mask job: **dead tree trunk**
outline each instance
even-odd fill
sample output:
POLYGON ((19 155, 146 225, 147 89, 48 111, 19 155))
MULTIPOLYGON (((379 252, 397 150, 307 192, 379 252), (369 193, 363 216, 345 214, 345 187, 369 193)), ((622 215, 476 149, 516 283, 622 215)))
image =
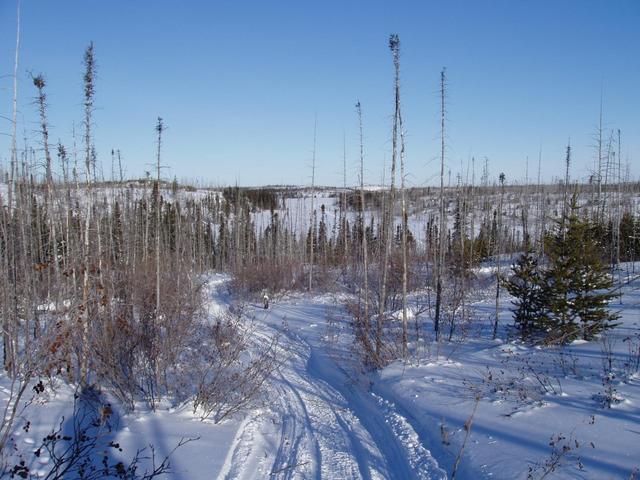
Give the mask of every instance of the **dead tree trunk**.
POLYGON ((404 359, 407 359, 408 339, 407 299, 407 244, 408 222, 408 217, 405 194, 405 152, 404 129, 401 111, 401 107, 399 103, 399 94, 397 97, 398 104, 397 108, 400 132, 400 140, 401 188, 401 209, 402 221, 401 225, 402 273, 402 354, 404 359))
POLYGON ((398 122, 399 92, 399 38, 396 34, 390 36, 389 45, 393 59, 395 70, 395 80, 394 84, 395 96, 395 110, 392 135, 392 148, 391 175, 389 199, 383 224, 384 236, 384 253, 382 269, 382 277, 379 302, 379 309, 376 327, 376 356, 379 363, 382 357, 382 345, 383 325, 386 306, 387 294, 386 290, 388 277, 388 267, 392 241, 393 232, 395 197, 395 185, 397 150, 398 122))
POLYGON ((495 309, 495 316, 492 337, 495 340, 497 336, 499 319, 501 274, 501 260, 500 256, 502 252, 502 239, 503 235, 502 222, 503 210, 504 188, 505 176, 502 172, 499 177, 500 185, 500 197, 499 208, 497 218, 497 241, 496 264, 497 265, 496 272, 496 286, 495 309))
POLYGON ((446 223, 445 218, 444 191, 444 176, 445 154, 445 89, 446 71, 444 68, 441 72, 440 98, 441 102, 441 131, 440 172, 439 213, 438 250, 436 269, 436 298, 434 324, 435 339, 438 341, 440 336, 440 325, 442 297, 442 280, 444 264, 445 234, 446 223))
POLYGON ((82 351, 80 361, 80 380, 82 384, 86 383, 88 374, 90 310, 89 306, 90 284, 90 232, 93 197, 92 192, 92 178, 91 169, 93 148, 92 141, 92 118, 94 99, 94 89, 95 65, 93 43, 91 42, 85 52, 84 62, 85 66, 84 85, 84 124, 85 132, 84 136, 85 150, 85 168, 88 199, 86 209, 83 236, 83 290, 82 303, 83 311, 82 334, 82 351))
POLYGON ((364 304, 363 335, 363 340, 365 343, 365 349, 368 356, 371 352, 370 341, 370 333, 371 328, 369 314, 369 298, 368 275, 368 253, 367 236, 365 212, 364 179, 364 158, 363 135, 362 112, 360 101, 356 102, 356 109, 358 117, 360 140, 360 225, 362 237, 363 273, 363 300, 364 304))
POLYGON ((20 42, 20 0, 17 1, 16 30, 16 40, 14 61, 13 82, 12 115, 11 151, 10 172, 7 195, 8 205, 8 219, 9 231, 7 249, 13 258, 9 262, 7 254, 7 269, 10 275, 12 288, 8 295, 7 307, 9 314, 3 317, 3 341, 4 345, 3 354, 3 364, 5 369, 12 378, 16 376, 18 344, 17 338, 18 330, 18 302, 17 279, 17 249, 16 240, 11 231, 13 211, 13 197, 15 190, 18 165, 17 136, 17 111, 19 54, 20 42))
POLYGON ((158 135, 157 140, 156 180, 157 184, 156 193, 156 206, 155 251, 156 289, 155 315, 157 321, 160 314, 160 259, 161 211, 160 175, 161 169, 161 156, 162 134, 164 130, 163 121, 161 117, 158 117, 156 127, 155 129, 158 135))
POLYGON ((310 251, 309 274, 308 290, 312 292, 313 282, 314 252, 315 222, 314 202, 315 192, 315 172, 316 152, 317 130, 317 117, 314 123, 314 133, 313 146, 312 161, 311 184, 311 206, 310 223, 311 221, 310 230, 310 251))

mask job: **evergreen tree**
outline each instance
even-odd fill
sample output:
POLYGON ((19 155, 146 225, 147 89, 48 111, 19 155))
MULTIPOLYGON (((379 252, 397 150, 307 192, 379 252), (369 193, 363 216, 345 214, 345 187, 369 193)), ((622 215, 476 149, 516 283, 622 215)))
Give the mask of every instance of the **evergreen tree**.
POLYGON ((606 266, 602 260, 603 248, 598 241, 598 233, 592 222, 579 218, 575 195, 570 207, 558 223, 555 233, 548 238, 546 251, 548 256, 549 266, 544 275, 544 299, 549 309, 552 328, 550 333, 557 341, 568 342, 581 336, 586 340, 592 339, 594 335, 606 329, 613 328, 618 315, 609 311, 608 303, 615 296, 611 291, 613 281, 606 266))
POLYGON ((473 241, 474 262, 480 262, 490 257, 493 242, 491 226, 489 225, 487 221, 483 221, 480 225, 479 233, 473 241))
POLYGON ((619 231, 620 245, 621 261, 634 261, 640 257, 640 236, 636 235, 639 229, 640 218, 635 218, 631 212, 625 211, 622 216, 620 222, 620 233, 619 231))
POLYGON ((619 315, 609 311, 608 304, 616 295, 612 293, 613 281, 609 267, 602 261, 599 254, 602 246, 598 245, 591 231, 590 223, 581 222, 580 227, 585 233, 581 236, 584 240, 581 244, 580 261, 572 285, 574 293, 573 308, 581 323, 582 337, 586 340, 592 339, 594 335, 604 330, 614 327, 619 315))
POLYGON ((575 312, 572 308, 572 280, 577 273, 578 265, 578 246, 573 235, 577 231, 572 229, 572 236, 573 244, 569 242, 568 231, 563 220, 556 229, 547 239, 546 249, 549 265, 543 274, 544 280, 544 301, 550 316, 548 340, 555 341, 570 341, 576 338, 579 333, 575 312))
POLYGON ((317 235, 317 239, 315 243, 316 247, 316 251, 323 263, 326 263, 327 251, 328 243, 327 232, 326 215, 325 206, 323 203, 321 206, 321 215, 317 235))
POLYGON ((548 315, 544 304, 545 294, 542 275, 538 264, 538 260, 528 244, 526 250, 512 267, 513 275, 504 282, 505 289, 516 299, 512 302, 516 308, 513 313, 516 328, 520 331, 523 341, 544 332, 548 326, 548 315))

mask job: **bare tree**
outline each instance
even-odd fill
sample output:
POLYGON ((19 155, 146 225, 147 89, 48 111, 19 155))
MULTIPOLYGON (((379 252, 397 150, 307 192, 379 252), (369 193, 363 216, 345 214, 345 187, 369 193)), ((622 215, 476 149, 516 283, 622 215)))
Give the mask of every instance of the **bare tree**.
POLYGON ((156 192, 156 227, 155 238, 156 242, 155 253, 156 279, 156 304, 155 309, 156 321, 160 311, 160 241, 161 203, 160 182, 162 134, 165 128, 161 117, 158 117, 155 129, 157 133, 157 150, 156 173, 156 181, 157 185, 156 192))
POLYGON ((595 177, 597 184, 597 199, 596 203, 597 207, 597 217, 599 221, 602 220, 601 215, 604 213, 601 211, 602 191, 602 161, 603 139, 603 93, 601 90, 599 114, 599 121, 596 134, 597 138, 597 159, 595 177))
POLYGON ((58 263, 57 259, 58 249, 56 223, 54 216, 54 185, 52 173, 52 162, 49 144, 49 131, 46 113, 46 95, 44 91, 45 85, 44 77, 40 74, 32 78, 34 86, 36 87, 38 92, 37 101, 40 119, 40 126, 42 138, 42 143, 45 159, 45 210, 49 232, 49 241, 50 251, 52 252, 50 264, 48 269, 49 289, 51 286, 51 269, 55 277, 55 284, 59 284, 58 271, 58 263))
POLYGON ((343 131, 343 190, 341 198, 341 224, 343 248, 343 256, 344 268, 347 268, 349 257, 348 234, 346 197, 347 193, 347 174, 346 135, 343 131))
POLYGON ((362 110, 360 101, 357 101, 356 108, 358 118, 359 132, 360 156, 360 224, 362 239, 363 275, 363 287, 364 291, 363 295, 364 309, 364 338, 366 350, 370 351, 369 341, 370 337, 369 297, 368 270, 368 252, 365 209, 364 180, 364 146, 363 133, 362 110))
MULTIPOLYGON (((7 252, 11 254, 11 261, 9 255, 5 255, 5 269, 11 280, 12 289, 5 288, 7 309, 9 314, 4 316, 2 325, 4 346, 3 353, 3 366, 12 378, 16 373, 16 358, 18 347, 17 339, 18 321, 18 300, 16 263, 17 247, 12 235, 8 235, 7 252)), ((18 170, 17 129, 18 97, 18 77, 20 42, 21 10, 21 2, 17 0, 16 11, 16 38, 14 62, 13 80, 12 115, 11 152, 10 172, 7 191, 8 211, 10 216, 13 206, 13 196, 15 192, 17 171, 18 170)))
POLYGON ((396 101, 398 102, 397 111, 400 133, 400 145, 401 185, 401 213, 402 217, 401 228, 402 269, 402 352, 403 358, 407 359, 408 338, 407 301, 407 246, 408 224, 408 215, 405 194, 405 145, 404 128, 401 111, 399 92, 396 101))
POLYGON ((84 317, 82 325, 83 330, 82 343, 82 352, 80 360, 80 379, 82 383, 86 382, 88 373, 89 343, 90 312, 89 305, 90 283, 90 232, 93 200, 92 189, 93 185, 91 167, 93 162, 92 117, 94 106, 95 82, 95 63, 93 42, 91 42, 85 51, 84 60, 85 71, 84 78, 84 120, 85 168, 87 191, 90 201, 86 201, 86 206, 83 239, 83 285, 82 306, 84 317))
POLYGON ((311 183, 311 203, 310 226, 310 251, 309 274, 309 279, 308 290, 311 291, 313 287, 314 250, 315 224, 314 198, 315 196, 315 177, 316 155, 317 127, 317 116, 314 122, 314 132, 313 145, 312 160, 311 183))
POLYGON ((503 237, 502 221, 503 213, 504 190, 505 174, 501 172, 499 176, 500 188, 500 197, 499 208, 497 214, 497 246, 495 254, 496 256, 496 285, 495 308, 495 315, 492 338, 496 339, 498 331, 499 315, 500 302, 501 270, 502 237, 503 237))
POLYGON ((383 222, 384 238, 384 253, 382 269, 382 277, 380 290, 379 309, 376 327, 376 357, 380 363, 382 356, 382 347, 383 325, 387 299, 387 295, 388 267, 393 235, 393 230, 395 203, 395 188, 396 166, 398 144, 399 100, 400 96, 399 73, 399 51, 400 43, 398 35, 392 34, 389 40, 389 47, 391 51, 394 65, 395 73, 394 87, 395 95, 395 108, 392 132, 392 148, 391 171, 389 201, 385 211, 385 218, 383 222))
POLYGON ((444 232, 446 227, 445 218, 444 191, 444 176, 445 154, 445 94, 446 70, 443 68, 441 72, 440 85, 441 115, 441 134, 440 169, 439 215, 438 247, 437 251, 436 274, 436 295, 434 327, 436 341, 438 341, 440 336, 440 322, 442 303, 442 280, 444 264, 445 238, 444 232))

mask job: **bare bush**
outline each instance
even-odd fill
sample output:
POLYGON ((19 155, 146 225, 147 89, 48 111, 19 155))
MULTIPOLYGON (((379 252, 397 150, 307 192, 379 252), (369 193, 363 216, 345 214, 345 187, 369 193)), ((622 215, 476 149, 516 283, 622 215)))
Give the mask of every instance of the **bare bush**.
MULTIPOLYGON (((551 452, 547 458, 536 463, 528 468, 527 480, 541 480, 547 478, 557 471, 564 465, 574 465, 578 470, 583 471, 584 467, 580 457, 576 454, 582 446, 572 433, 568 437, 561 433, 550 436, 549 446, 551 447, 551 452)), ((594 444, 590 442, 589 447, 595 448, 594 444)))
POLYGON ((17 420, 29 405, 52 384, 52 376, 48 373, 55 358, 50 349, 51 341, 45 335, 31 345, 30 355, 22 355, 16 358, 21 361, 15 366, 20 373, 13 376, 7 393, 8 397, 5 404, 0 411, 0 455, 4 454, 17 420))
POLYGON ((603 335, 601 339, 601 354, 602 366, 601 381, 603 388, 602 392, 597 393, 594 397, 604 408, 610 408, 614 405, 619 403, 623 400, 618 394, 616 386, 617 384, 617 377, 613 354, 615 343, 614 338, 608 335, 603 335))
POLYGON ((558 366, 560 370, 565 377, 570 374, 577 378, 581 377, 579 366, 579 357, 566 350, 565 345, 558 345, 554 347, 557 354, 554 359, 554 364, 558 366))
MULTIPOLYGON (((34 451, 22 452, 16 451, 0 472, 0 478, 43 478, 49 480, 60 480, 70 478, 86 480, 110 479, 147 480, 171 473, 169 457, 178 448, 195 439, 181 439, 169 455, 159 460, 156 457, 153 445, 136 451, 132 459, 128 463, 117 458, 123 455, 123 447, 112 439, 118 423, 110 404, 104 402, 99 393, 93 387, 74 394, 74 405, 72 417, 68 419, 62 418, 57 427, 44 437, 41 444, 34 451), (37 472, 33 472, 31 466, 44 456, 49 459, 46 467, 40 466, 37 472), (147 465, 143 471, 142 463, 147 465)), ((22 428, 27 432, 31 429, 28 420, 22 428)))
POLYGON ((514 412, 525 406, 542 404, 542 399, 539 389, 528 380, 521 370, 518 375, 507 374, 504 370, 492 370, 487 368, 482 383, 482 395, 487 398, 500 400, 513 403, 516 405, 514 412))
POLYGON ((630 377, 639 373, 640 371, 640 333, 636 333, 635 335, 631 336, 631 335, 624 338, 623 341, 627 345, 628 353, 628 358, 624 365, 626 378, 630 377))
POLYGON ((302 264, 293 260, 287 260, 279 263, 262 261, 242 266, 236 269, 231 283, 231 287, 233 291, 244 293, 254 294, 266 289, 272 292, 276 292, 294 290, 302 290, 306 288, 303 268, 302 264))
POLYGON ((503 363, 515 362, 515 369, 504 368, 496 369, 487 368, 484 374, 480 390, 483 397, 497 399, 515 404, 514 411, 506 415, 509 416, 523 408, 533 405, 543 405, 543 395, 559 395, 563 393, 562 385, 559 379, 551 374, 544 362, 538 360, 532 355, 522 355, 509 349, 503 363))
POLYGON ((98 312, 98 321, 90 336, 94 353, 92 365, 100 382, 109 386, 124 404, 132 408, 135 398, 143 397, 153 408, 159 396, 176 393, 168 379, 175 375, 175 368, 180 362, 180 355, 196 334, 196 325, 202 311, 201 283, 194 275, 182 270, 163 273, 160 278, 161 309, 156 313, 155 273, 153 265, 149 262, 136 268, 124 271, 112 288, 106 289, 107 302, 98 312))
POLYGON ((278 366, 277 353, 278 338, 275 336, 271 338, 262 337, 253 330, 242 325, 240 316, 227 315, 220 316, 214 325, 201 325, 202 336, 200 341, 203 348, 201 357, 192 359, 193 371, 197 386, 193 405, 194 411, 203 419, 211 419, 217 423, 244 408, 258 395, 263 384, 278 366))

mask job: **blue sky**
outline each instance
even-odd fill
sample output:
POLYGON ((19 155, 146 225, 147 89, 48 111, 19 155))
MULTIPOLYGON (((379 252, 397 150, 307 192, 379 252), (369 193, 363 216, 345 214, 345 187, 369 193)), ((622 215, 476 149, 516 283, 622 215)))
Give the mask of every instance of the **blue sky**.
MULTIPOLYGON (((477 176, 486 156, 492 178, 503 170, 510 181, 524 181, 527 156, 530 177, 535 177, 540 149, 543 179, 560 176, 567 141, 570 137, 574 153, 573 177, 586 179, 594 162, 594 136, 602 90, 606 131, 621 129, 623 160, 629 161, 634 179, 640 174, 640 1, 485 1, 227 1, 23 0, 20 76, 20 130, 37 146, 34 92, 27 72, 43 73, 47 80, 52 140, 59 139, 70 148, 72 124, 82 121, 82 51, 93 40, 99 68, 96 91, 95 143, 107 177, 111 171, 110 149, 120 148, 129 176, 140 176, 154 159, 156 116, 162 116, 168 128, 164 141, 165 175, 217 184, 309 183, 315 116, 317 120, 317 181, 323 184, 342 184, 343 141, 346 137, 348 183, 357 183, 357 122, 354 105, 360 98, 364 116, 367 183, 379 183, 384 160, 390 161, 390 130, 393 107, 393 67, 387 43, 390 32, 401 38, 402 99, 407 135, 407 165, 409 185, 435 184, 438 170, 439 100, 439 71, 446 66, 448 78, 448 135, 447 165, 454 177, 475 156, 477 176)), ((11 116, 11 79, 15 40, 15 0, 0 0, 0 116, 11 116)), ((0 160, 6 162, 9 155, 9 122, 0 118, 0 160)))

